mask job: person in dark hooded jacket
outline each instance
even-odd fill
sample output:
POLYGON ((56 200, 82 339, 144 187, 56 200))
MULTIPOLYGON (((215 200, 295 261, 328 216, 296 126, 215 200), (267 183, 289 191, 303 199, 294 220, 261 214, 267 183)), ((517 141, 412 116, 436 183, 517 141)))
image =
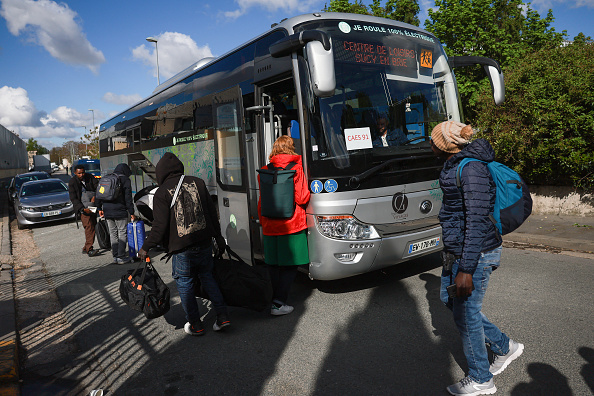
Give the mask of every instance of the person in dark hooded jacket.
POLYGON ((98 214, 106 219, 110 235, 111 247, 113 258, 113 263, 118 264, 127 264, 133 260, 126 254, 127 240, 127 225, 129 220, 133 221, 135 220, 130 177, 131 173, 130 167, 126 163, 121 163, 116 166, 113 173, 117 174, 121 184, 120 193, 113 201, 105 201, 97 199, 97 204, 101 209, 98 214))
POLYGON ((151 231, 139 252, 139 257, 144 261, 150 249, 162 244, 172 257, 172 272, 188 322, 184 325, 184 331, 191 335, 203 335, 204 331, 199 310, 194 291, 195 277, 199 277, 201 284, 214 306, 217 316, 213 328, 216 332, 230 325, 227 313, 227 307, 221 292, 213 276, 212 237, 216 240, 219 251, 224 251, 226 244, 221 232, 216 208, 203 180, 197 177, 184 175, 184 165, 174 154, 166 152, 156 165, 156 176, 159 187, 154 195, 153 204, 154 218, 151 231))
POLYGON ((512 340, 496 326, 480 311, 491 273, 500 266, 502 239, 489 216, 494 209, 496 187, 486 163, 494 161, 495 153, 489 142, 484 139, 469 140, 473 133, 471 126, 454 121, 446 121, 436 126, 431 133, 431 147, 437 156, 446 159, 439 180, 444 195, 439 217, 442 228, 444 250, 442 254, 444 265, 441 280, 440 298, 453 312, 455 322, 463 342, 463 348, 468 364, 468 375, 459 382, 446 388, 451 395, 469 395, 492 394, 497 392, 492 377, 502 372, 511 362, 522 354, 525 346, 512 340), (457 186, 456 175, 460 160, 468 157, 480 160, 469 162, 462 170, 460 177, 461 187, 457 186), (495 356, 493 363, 489 364, 487 344, 495 356), (455 287, 454 297, 449 296, 447 287, 455 287))

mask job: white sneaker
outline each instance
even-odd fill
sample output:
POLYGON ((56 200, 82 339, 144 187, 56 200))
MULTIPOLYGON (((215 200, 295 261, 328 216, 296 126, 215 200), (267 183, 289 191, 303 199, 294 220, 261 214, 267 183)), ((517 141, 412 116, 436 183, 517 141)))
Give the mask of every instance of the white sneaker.
POLYGON ((288 305, 284 304, 279 307, 278 307, 274 304, 272 304, 270 313, 273 315, 277 316, 289 314, 294 310, 293 306, 288 305))
POLYGON ((452 395, 463 395, 470 396, 488 394, 492 394, 496 393, 497 389, 494 383, 492 378, 488 381, 484 383, 480 383, 476 382, 469 377, 465 377, 459 382, 455 384, 451 385, 446 388, 448 392, 452 395))
POLYGON ((494 375, 500 374, 511 362, 517 358, 522 354, 524 349, 524 345, 516 342, 510 339, 509 342, 509 350, 507 354, 501 356, 495 355, 493 363, 490 366, 489 371, 494 375))

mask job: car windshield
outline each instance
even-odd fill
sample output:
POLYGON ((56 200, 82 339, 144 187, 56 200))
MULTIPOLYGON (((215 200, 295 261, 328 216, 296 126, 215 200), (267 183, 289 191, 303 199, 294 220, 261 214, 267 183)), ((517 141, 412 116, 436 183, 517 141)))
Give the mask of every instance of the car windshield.
POLYGON ((84 167, 86 173, 87 172, 91 172, 100 171, 100 164, 98 163, 82 163, 84 164, 80 164, 84 167))
POLYGON ((29 175, 25 175, 19 176, 15 178, 15 188, 18 190, 23 184, 24 183, 29 181, 38 180, 48 179, 50 175, 41 173, 39 174, 29 175))
POLYGON ((22 197, 27 197, 60 193, 68 192, 68 188, 66 184, 58 180, 53 181, 49 181, 40 183, 32 183, 23 185, 20 195, 22 197))

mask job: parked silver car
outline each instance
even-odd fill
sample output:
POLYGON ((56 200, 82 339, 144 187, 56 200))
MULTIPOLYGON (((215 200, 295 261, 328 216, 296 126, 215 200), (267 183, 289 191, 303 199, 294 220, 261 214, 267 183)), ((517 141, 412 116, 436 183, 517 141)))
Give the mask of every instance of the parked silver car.
POLYGON ((10 203, 14 203, 14 200, 21 187, 23 183, 34 180, 38 180, 49 179, 50 175, 45 172, 37 171, 39 172, 30 172, 16 175, 12 180, 8 188, 8 194, 10 203))
POLYGON ((75 217, 74 207, 69 198, 68 188, 67 184, 58 179, 46 179, 44 180, 36 180, 23 183, 19 191, 14 200, 14 208, 17 220, 18 228, 21 229, 27 226, 40 223, 75 217))

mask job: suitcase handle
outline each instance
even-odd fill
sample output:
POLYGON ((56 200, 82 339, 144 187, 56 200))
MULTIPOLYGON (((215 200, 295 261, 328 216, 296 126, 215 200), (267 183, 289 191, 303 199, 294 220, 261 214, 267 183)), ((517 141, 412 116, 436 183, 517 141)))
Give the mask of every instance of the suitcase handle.
MULTIPOLYGON (((230 245, 226 245, 226 249, 225 250, 230 258, 234 258, 240 262, 247 265, 243 259, 232 250, 229 246, 230 245)), ((223 253, 218 253, 220 254, 216 257, 220 259, 221 259, 223 255, 223 253)))

